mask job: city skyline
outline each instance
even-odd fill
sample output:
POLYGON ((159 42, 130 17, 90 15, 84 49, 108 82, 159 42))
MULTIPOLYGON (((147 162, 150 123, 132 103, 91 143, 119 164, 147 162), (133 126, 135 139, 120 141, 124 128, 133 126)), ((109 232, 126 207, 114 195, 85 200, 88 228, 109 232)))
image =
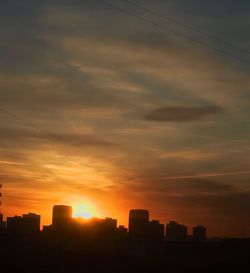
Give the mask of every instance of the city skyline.
POLYGON ((206 226, 210 236, 235 237, 250 237, 250 125, 249 121, 250 113, 250 53, 250 2, 243 0, 177 0, 173 1, 155 0, 83 0, 26 1, 15 0, 1 3, 0 16, 1 41, 0 60, 0 182, 3 186, 2 208, 4 215, 14 216, 34 211, 41 215, 43 224, 49 224, 52 217, 51 207, 55 204, 72 205, 75 216, 96 217, 102 218, 111 214, 122 225, 127 225, 127 212, 132 208, 149 208, 152 215, 162 223, 172 219, 189 227, 199 224, 206 226))
MULTIPOLYGON (((92 221, 96 219, 101 219, 101 218, 94 215, 84 217, 84 213, 83 215, 79 215, 76 213, 74 213, 72 206, 68 205, 53 205, 53 209, 51 215, 52 215, 51 220, 49 223, 43 224, 42 219, 42 215, 38 214, 36 213, 38 212, 29 212, 23 213, 23 216, 30 215, 32 215, 39 216, 40 228, 38 229, 42 231, 44 227, 49 226, 55 224, 53 223, 54 219, 53 216, 55 207, 64 207, 69 210, 68 214, 70 215, 69 218, 76 221, 80 221, 80 223, 87 223, 92 221), (84 220, 84 222, 81 221, 84 220)), ((151 219, 151 221, 161 222, 160 221, 150 215, 150 217, 149 216, 149 210, 143 209, 130 209, 128 215, 127 223, 128 224, 124 225, 119 224, 119 219, 110 218, 109 216, 104 216, 104 219, 113 219, 117 221, 117 227, 122 226, 123 226, 129 230, 130 230, 129 226, 130 216, 131 212, 136 211, 144 211, 148 213, 148 222, 150 218, 151 219)), ((18 218, 22 216, 18 215, 4 215, 2 212, 2 208, 1 206, 0 215, 2 216, 1 221, 5 221, 7 224, 7 219, 9 218, 13 218, 17 217, 18 218)), ((175 219, 170 219, 165 223, 159 223, 165 226, 166 223, 171 223, 171 222, 175 223, 173 220, 175 219)), ((195 226, 191 226, 193 227, 188 227, 189 228, 189 232, 191 232, 191 228, 193 229, 195 226)), ((196 227, 201 226, 203 225, 197 224, 196 224, 196 227)))
MULTIPOLYGON (((93 232, 93 234, 105 236, 105 235, 110 236, 110 240, 114 240, 117 235, 127 238, 127 236, 134 240, 140 239, 158 241, 187 242, 206 242, 207 239, 215 239, 208 236, 207 232, 207 228, 202 225, 195 225, 190 229, 184 225, 171 220, 166 223, 162 223, 151 216, 149 210, 143 209, 131 209, 128 214, 128 222, 127 226, 121 225, 118 224, 118 220, 110 217, 100 218, 93 216, 87 219, 82 217, 74 217, 72 207, 67 205, 54 205, 52 211, 52 217, 50 225, 42 225, 42 216, 33 212, 26 213, 21 216, 16 215, 11 217, 9 216, 3 217, 3 213, 0 213, 0 235, 12 235, 31 236, 38 233, 50 233, 56 236, 60 235, 63 232, 65 236, 77 235, 88 236, 93 232)), ((223 239, 218 237, 217 241, 223 239)))
POLYGON ((211 272, 211 268, 216 268, 223 272, 244 272, 249 266, 248 258, 250 238, 207 238, 207 228, 200 225, 194 226, 191 235, 185 225, 172 221, 162 225, 158 220, 152 220, 149 211, 144 209, 131 209, 128 216, 129 220, 129 228, 117 225, 117 219, 109 218, 93 218, 87 222, 79 221, 72 216, 72 207, 58 204, 52 207, 52 223, 40 230, 40 224, 41 216, 34 213, 23 214, 22 216, 8 217, 6 225, 2 220, 2 214, 0 214, 0 232, 2 267, 9 272, 38 272, 51 271, 60 273, 65 272, 111 272, 173 272, 211 272))

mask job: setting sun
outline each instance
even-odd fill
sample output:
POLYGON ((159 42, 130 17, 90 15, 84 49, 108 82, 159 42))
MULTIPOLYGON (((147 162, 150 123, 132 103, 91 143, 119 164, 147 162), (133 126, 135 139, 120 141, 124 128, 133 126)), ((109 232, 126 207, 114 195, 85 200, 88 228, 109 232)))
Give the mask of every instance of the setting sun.
POLYGON ((93 217, 94 215, 95 217, 95 210, 90 205, 86 204, 77 204, 73 206, 73 217, 77 218, 78 217, 86 219, 89 219, 93 217))

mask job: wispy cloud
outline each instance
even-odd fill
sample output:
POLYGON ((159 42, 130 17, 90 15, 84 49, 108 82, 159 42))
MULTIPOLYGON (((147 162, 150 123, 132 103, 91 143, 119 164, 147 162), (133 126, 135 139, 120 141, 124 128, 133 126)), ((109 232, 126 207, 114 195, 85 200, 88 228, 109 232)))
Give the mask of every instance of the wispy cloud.
MULTIPOLYGON (((218 173, 208 173, 193 175, 176 176, 152 177, 148 178, 149 180, 161 180, 165 181, 170 180, 182 180, 200 178, 212 177, 229 176, 234 176, 250 174, 250 171, 238 171, 234 172, 218 173)), ((147 179, 147 178, 143 178, 142 177, 142 181, 148 180, 147 179)), ((135 180, 140 180, 140 178, 136 178, 135 180)))

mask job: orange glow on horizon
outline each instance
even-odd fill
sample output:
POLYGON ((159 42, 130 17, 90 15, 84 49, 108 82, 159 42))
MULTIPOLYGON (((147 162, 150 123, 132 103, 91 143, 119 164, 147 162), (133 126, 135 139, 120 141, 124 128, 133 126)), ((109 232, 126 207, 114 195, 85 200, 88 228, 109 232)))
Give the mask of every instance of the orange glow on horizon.
POLYGON ((90 219, 98 214, 95 207, 93 205, 86 203, 82 204, 80 203, 76 203, 72 205, 73 209, 73 217, 75 218, 79 218, 90 219))

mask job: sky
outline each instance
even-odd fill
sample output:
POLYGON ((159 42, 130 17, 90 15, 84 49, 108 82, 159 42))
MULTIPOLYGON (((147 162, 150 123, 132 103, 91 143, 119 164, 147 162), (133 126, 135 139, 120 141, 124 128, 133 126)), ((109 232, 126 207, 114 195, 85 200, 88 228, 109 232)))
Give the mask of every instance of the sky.
POLYGON ((250 126, 249 122, 250 110, 250 1, 216 0, 177 0, 173 1, 153 0, 124 0, 14 1, 1 3, 0 16, 0 181, 3 185, 2 212, 9 216, 32 212, 41 213, 43 224, 50 224, 53 204, 72 204, 76 216, 94 215, 99 217, 110 216, 118 219, 118 223, 127 226, 128 212, 132 207, 149 209, 151 219, 158 219, 163 223, 174 220, 190 227, 199 224, 207 225, 209 236, 250 236, 250 126))

